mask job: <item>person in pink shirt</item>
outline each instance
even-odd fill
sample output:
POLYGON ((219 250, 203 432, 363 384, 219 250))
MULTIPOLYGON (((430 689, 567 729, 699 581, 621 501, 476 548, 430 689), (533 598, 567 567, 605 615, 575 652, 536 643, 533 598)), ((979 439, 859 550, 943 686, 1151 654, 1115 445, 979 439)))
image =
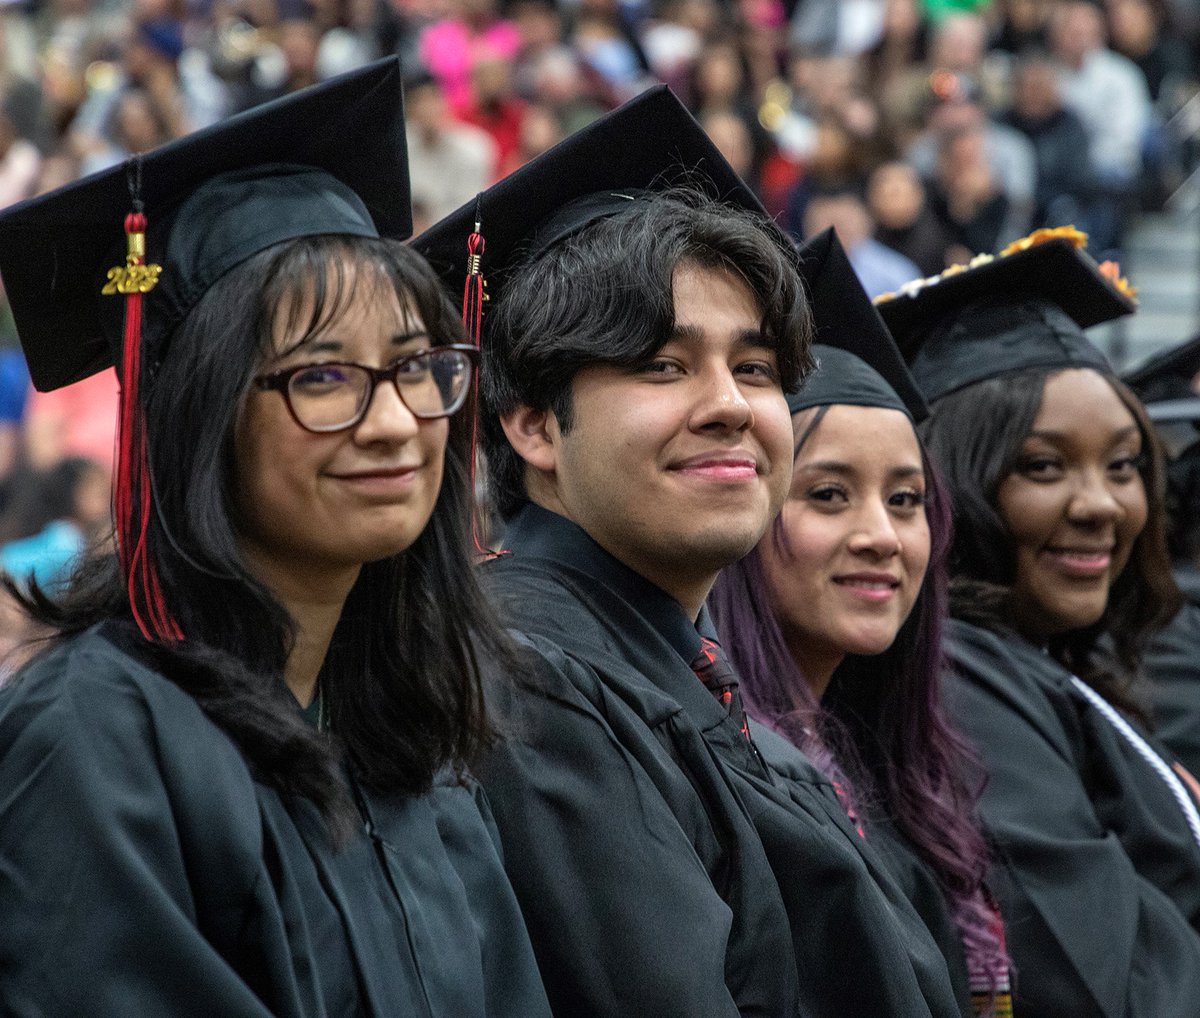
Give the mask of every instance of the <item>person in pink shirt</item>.
POLYGON ((456 0, 451 16, 429 26, 422 34, 419 45, 420 60, 442 85, 451 109, 456 114, 464 112, 472 103, 471 70, 479 51, 483 49, 492 57, 510 61, 515 58, 520 46, 520 35, 513 23, 498 18, 494 0, 456 0))

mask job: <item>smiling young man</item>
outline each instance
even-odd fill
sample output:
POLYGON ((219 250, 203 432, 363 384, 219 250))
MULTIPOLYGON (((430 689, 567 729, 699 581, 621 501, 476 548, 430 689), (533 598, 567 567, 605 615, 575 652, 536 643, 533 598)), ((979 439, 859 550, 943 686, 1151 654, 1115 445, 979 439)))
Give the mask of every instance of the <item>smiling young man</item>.
POLYGON ((784 392, 798 385, 808 358, 810 320, 794 253, 674 97, 659 89, 641 97, 507 179, 414 243, 460 288, 467 235, 478 221, 486 238, 491 296, 483 339, 481 427, 494 500, 507 523, 502 553, 483 567, 484 580, 522 644, 524 669, 492 690, 508 737, 479 764, 554 1010, 563 1015, 615 1016, 960 1015, 944 961, 916 914, 858 837, 826 780, 790 749, 787 778, 765 765, 747 731, 736 685, 702 604, 719 570, 754 547, 779 510, 790 484, 793 436, 784 392), (662 190, 664 172, 678 163, 731 203, 710 201, 695 191, 662 190))

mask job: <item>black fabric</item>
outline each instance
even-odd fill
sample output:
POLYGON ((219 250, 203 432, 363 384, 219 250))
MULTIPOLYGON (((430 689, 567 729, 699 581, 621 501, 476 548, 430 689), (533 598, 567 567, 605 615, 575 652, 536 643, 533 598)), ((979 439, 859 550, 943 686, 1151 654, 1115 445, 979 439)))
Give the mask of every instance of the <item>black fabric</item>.
POLYGON ((928 408, 886 326, 861 285, 834 231, 830 228, 808 241, 799 251, 800 269, 810 298, 814 327, 814 355, 819 361, 818 369, 806 381, 800 392, 788 396, 788 404, 793 414, 809 407, 839 403, 897 408, 918 422, 928 416, 928 408))
POLYGON ((514 267, 599 218, 613 215, 630 205, 626 197, 686 184, 694 185, 719 200, 757 212, 769 223, 760 202, 724 159, 697 122, 665 85, 645 92, 561 142, 512 173, 414 239, 411 244, 435 267, 451 293, 461 295, 467 273, 468 240, 478 221, 485 245, 481 264, 491 301, 499 300, 514 267))
POLYGON ((1015 973, 1014 1005, 1017 1018, 1195 1018, 1200 992, 1200 851, 1166 783, 1071 682, 1071 676, 1047 655, 1015 635, 1000 636, 956 620, 948 628, 946 702, 956 724, 978 748, 991 774, 981 802, 982 819, 999 855, 988 879, 1004 916, 1015 973))
POLYGON ((504 543, 508 552, 482 567, 482 579, 529 654, 529 672, 493 686, 493 701, 511 734, 476 770, 495 810, 509 868, 557 1015, 626 1016, 954 1016, 961 1013, 943 958, 916 913, 848 821, 829 783, 787 743, 772 746, 772 755, 789 763, 788 777, 771 767, 689 667, 709 630, 705 616, 694 624, 678 603, 604 552, 576 524, 531 504, 516 515, 504 543))
POLYGON ((1200 370, 1200 334, 1149 359, 1135 369, 1122 373, 1122 380, 1146 403, 1174 400, 1195 396, 1190 383, 1200 370))
POLYGON ((1200 775, 1200 609, 1197 605, 1197 588, 1194 580, 1191 589, 1183 591, 1191 597, 1171 622, 1152 639, 1143 657, 1143 670, 1148 679, 1156 736, 1192 775, 1200 775))
POLYGON ((333 232, 405 238, 411 231, 400 63, 393 57, 228 119, 137 158, 136 163, 114 167, 0 212, 0 268, 35 387, 53 390, 119 362, 125 297, 100 295, 109 268, 125 264, 124 220, 131 207, 131 182, 136 184, 148 222, 146 261, 163 265, 159 285, 144 296, 142 339, 151 357, 161 357, 160 343, 217 276, 271 243, 295 237, 333 232), (289 170, 287 180, 273 185, 260 180, 255 204, 239 207, 232 194, 209 190, 176 231, 171 227, 183 204, 206 183, 224 174, 279 163, 310 168, 306 179, 289 170))
POLYGON ((1065 238, 1055 238, 963 270, 916 282, 875 302, 882 317, 909 364, 921 392, 929 402, 979 381, 1038 367, 1086 367, 1111 371, 1104 357, 1085 337, 1083 329, 1132 312, 1136 305, 1101 274, 1095 262, 1065 238))
POLYGON ((1051 301, 998 295, 959 309, 926 336, 909 363, 914 378, 929 402, 980 381, 1035 368, 1091 368, 1109 375, 1112 366, 1065 311, 1051 301))
POLYGON ((0 990, 0 1013, 13 1018, 126 1018, 130 1015, 220 1018, 381 1018, 548 1017, 549 1013, 516 901, 507 883, 488 806, 478 785, 444 776, 426 796, 394 800, 356 789, 364 827, 336 852, 314 808, 304 801, 286 803, 275 791, 255 782, 237 749, 184 692, 101 635, 111 628, 81 635, 52 651, 0 692, 0 990))
MULTIPOLYGON (((945 959, 956 998, 964 1014, 972 1014, 967 968, 961 938, 950 914, 945 896, 933 872, 920 858, 884 812, 873 810, 865 825, 863 834, 875 856, 920 917, 945 959)), ((751 718, 748 726, 756 745, 769 766, 784 775, 794 772, 799 755, 790 743, 751 718)))
POLYGON ((898 410, 911 419, 912 414, 896 392, 877 371, 861 359, 848 351, 816 343, 812 348, 812 355, 817 367, 805 378, 799 392, 786 395, 789 409, 793 415, 813 407, 840 404, 869 407, 879 407, 898 410))

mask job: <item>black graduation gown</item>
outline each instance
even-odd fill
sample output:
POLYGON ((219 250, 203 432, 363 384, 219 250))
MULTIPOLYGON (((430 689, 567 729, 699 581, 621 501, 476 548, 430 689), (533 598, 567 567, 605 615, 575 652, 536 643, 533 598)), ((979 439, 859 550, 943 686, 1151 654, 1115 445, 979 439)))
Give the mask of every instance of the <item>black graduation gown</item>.
POLYGON ((1001 906, 1015 971, 1014 1010, 1020 1017, 1197 1018, 1200 1004, 1200 847, 1167 783, 1053 659, 1015 634, 998 635, 956 620, 949 626, 946 702, 958 726, 978 747, 991 774, 980 805, 985 826, 998 854, 988 883, 1001 906))
POLYGON ((1193 569, 1175 569, 1175 578, 1188 600, 1170 623, 1153 638, 1143 657, 1142 666, 1147 677, 1157 737, 1191 774, 1200 776, 1200 575, 1193 569))
POLYGON ((959 1016, 944 961, 918 917, 855 834, 825 779, 789 746, 797 779, 789 782, 767 767, 688 666, 701 638, 679 604, 605 553, 578 526, 541 508, 526 506, 505 535, 508 553, 482 567, 483 578, 530 654, 530 670, 510 686, 497 685, 512 732, 476 769, 495 809, 509 867, 556 1014, 607 1016, 959 1016))
MULTIPOLYGON (((945 960, 956 998, 964 1015, 973 1015, 967 967, 961 939, 952 917, 944 894, 933 872, 886 815, 873 811, 865 823, 864 836, 880 862, 907 900, 911 903, 929 931, 945 960)), ((755 743, 766 761, 777 773, 797 779, 796 763, 798 756, 793 746, 778 734, 751 720, 750 727, 755 743)), ((837 797, 831 785, 825 781, 824 795, 837 797)), ((811 766, 807 760, 800 757, 805 767, 811 766)))
POLYGON ((365 829, 337 852, 330 847, 315 808, 304 802, 289 809, 274 791, 254 781, 240 753, 188 695, 92 629, 44 655, 0 694, 0 1011, 11 1018, 128 1018, 132 1016, 286 1018, 547 1016, 549 1012, 515 898, 506 880, 488 807, 478 787, 443 780, 426 796, 393 800, 361 792, 365 829))

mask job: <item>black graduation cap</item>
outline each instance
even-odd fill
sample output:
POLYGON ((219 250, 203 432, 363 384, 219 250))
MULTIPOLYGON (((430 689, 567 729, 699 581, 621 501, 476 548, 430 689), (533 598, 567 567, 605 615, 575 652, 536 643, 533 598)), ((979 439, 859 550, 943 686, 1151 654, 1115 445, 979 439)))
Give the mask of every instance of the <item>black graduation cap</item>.
POLYGON ((142 342, 149 363, 162 356, 161 342, 219 276, 266 247, 295 237, 334 233, 405 238, 412 231, 399 59, 393 57, 248 111, 114 167, 0 212, 0 269, 35 387, 44 391, 71 383, 120 361, 123 297, 101 295, 110 269, 126 263, 123 221, 135 200, 146 216, 145 261, 163 266, 156 285, 143 295, 142 342))
POLYGON ((897 293, 877 300, 877 307, 905 356, 920 389, 929 402, 979 381, 1031 368, 1082 367, 1111 372, 1107 359, 1084 335, 1083 329, 1134 312, 1135 305, 1069 237, 1054 237, 993 257, 975 258, 971 266, 910 284, 897 293))
POLYGON ((172 644, 186 638, 159 577, 157 539, 148 524, 155 509, 144 412, 147 383, 171 330, 221 276, 265 248, 289 239, 329 234, 406 236, 411 229, 399 60, 392 58, 245 113, 105 171, 0 213, 0 269, 34 384, 43 391, 65 385, 116 363, 121 374, 114 505, 116 547, 133 618, 146 640, 172 644))
POLYGON ((1122 379, 1145 403, 1195 401, 1198 394, 1192 389, 1192 380, 1200 371, 1200 334, 1151 358, 1136 368, 1122 374, 1122 379))
POLYGON ((805 380, 799 391, 788 396, 788 406, 793 414, 815 406, 838 404, 881 407, 900 410, 917 423, 928 415, 928 409, 888 329, 860 283, 833 229, 827 229, 803 245, 799 252, 800 268, 810 299, 814 324, 813 354, 818 366, 805 380))
POLYGON ((716 199, 768 216, 758 200, 721 155, 693 117, 666 86, 656 86, 575 133, 485 191, 414 239, 411 245, 427 258, 453 293, 462 293, 469 268, 468 241, 479 223, 484 245, 480 266, 492 300, 500 299, 509 273, 527 257, 544 250, 592 222, 622 212, 652 193, 683 185, 694 185, 716 199))

